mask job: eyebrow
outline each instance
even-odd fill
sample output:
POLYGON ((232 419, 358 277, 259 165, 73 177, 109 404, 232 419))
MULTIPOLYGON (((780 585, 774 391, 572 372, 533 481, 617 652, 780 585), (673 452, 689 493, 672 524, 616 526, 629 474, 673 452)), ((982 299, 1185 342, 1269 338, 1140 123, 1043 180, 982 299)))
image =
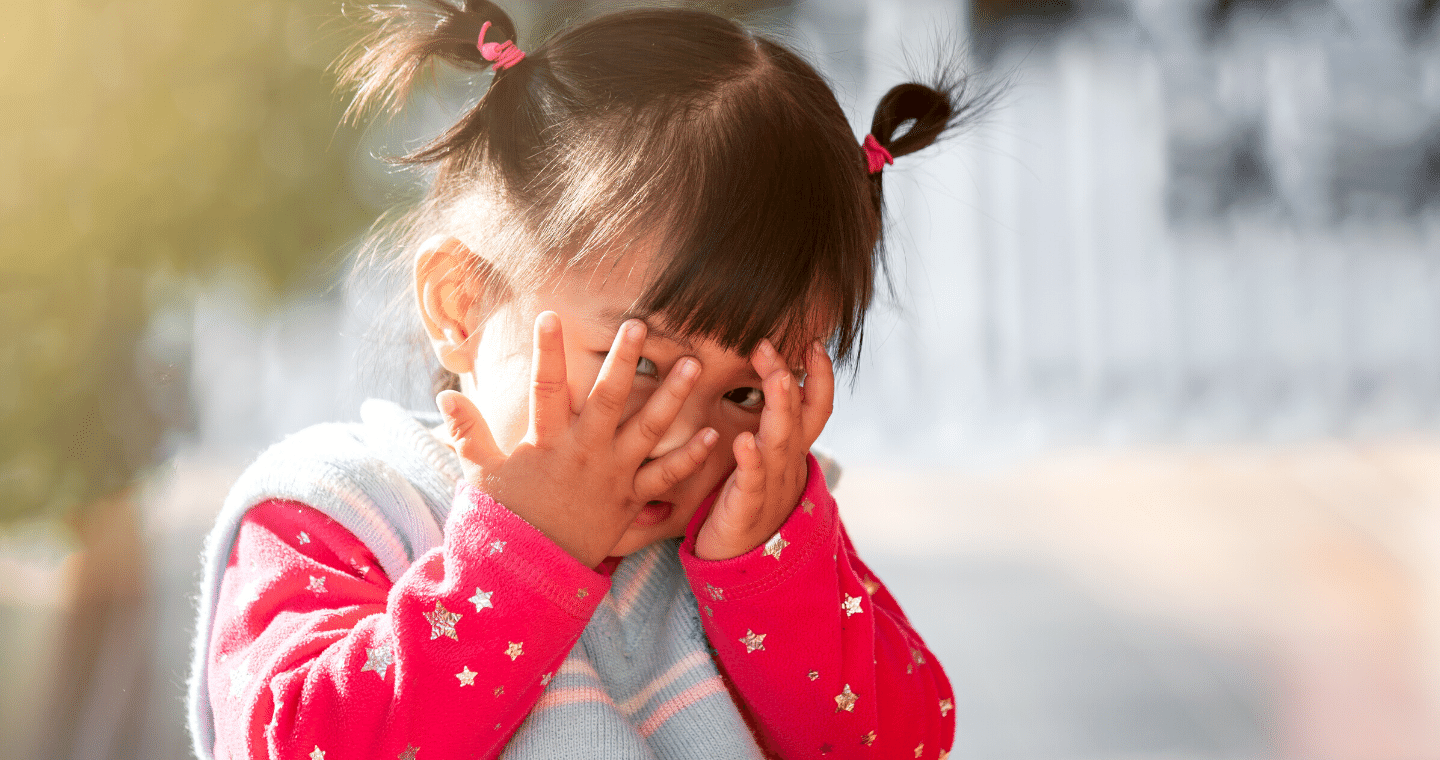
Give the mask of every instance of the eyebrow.
POLYGON ((595 323, 611 332, 616 332, 621 324, 630 319, 638 319, 647 325, 647 335, 658 337, 680 345, 687 351, 693 352, 695 348, 693 342, 687 337, 664 328, 653 324, 638 312, 632 309, 607 308, 601 311, 595 323))

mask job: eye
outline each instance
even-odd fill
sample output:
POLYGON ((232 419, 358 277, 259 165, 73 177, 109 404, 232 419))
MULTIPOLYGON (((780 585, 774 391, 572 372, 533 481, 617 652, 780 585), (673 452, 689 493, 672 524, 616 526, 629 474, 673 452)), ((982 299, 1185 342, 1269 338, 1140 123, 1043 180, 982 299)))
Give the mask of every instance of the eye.
POLYGON ((636 373, 639 375, 650 376, 658 379, 659 375, 658 366, 651 360, 647 358, 641 357, 637 364, 636 373))
POLYGON ((760 388, 750 387, 740 387, 727 392, 723 397, 740 407, 749 410, 758 410, 764 406, 764 394, 760 388))

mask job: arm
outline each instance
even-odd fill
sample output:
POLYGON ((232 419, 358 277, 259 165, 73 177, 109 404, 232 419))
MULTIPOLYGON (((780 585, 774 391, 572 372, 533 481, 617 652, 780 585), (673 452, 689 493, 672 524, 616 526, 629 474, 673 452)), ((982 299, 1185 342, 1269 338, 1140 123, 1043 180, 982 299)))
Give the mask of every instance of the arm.
POLYGON ((257 506, 245 517, 225 574, 210 647, 210 691, 216 722, 216 758, 362 758, 496 756, 528 713, 609 587, 609 578, 586 567, 494 500, 469 487, 460 490, 445 529, 443 546, 421 556, 399 579, 386 578, 368 549, 340 525, 316 510, 292 502, 270 501, 257 506))
POLYGON ((856 556, 814 458, 810 457, 808 483, 800 502, 777 532, 780 537, 735 558, 708 562, 694 555, 694 526, 680 553, 710 639, 729 678, 734 682, 767 742, 785 757, 944 757, 954 738, 953 695, 944 673, 895 602, 856 556))

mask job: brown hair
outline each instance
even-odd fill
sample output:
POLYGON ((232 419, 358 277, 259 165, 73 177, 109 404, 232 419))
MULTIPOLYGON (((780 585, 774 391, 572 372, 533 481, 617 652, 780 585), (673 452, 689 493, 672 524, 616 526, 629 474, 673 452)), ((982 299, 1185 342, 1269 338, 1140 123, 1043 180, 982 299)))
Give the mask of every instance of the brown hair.
MULTIPOLYGON (((865 156, 828 84, 795 53, 724 18, 698 11, 669 8, 622 11, 559 32, 512 67, 496 73, 485 94, 443 135, 396 161, 435 168, 434 182, 425 201, 400 222, 409 246, 438 229, 470 229, 478 244, 505 257, 494 269, 475 273, 492 292, 522 292, 560 269, 593 269, 633 245, 648 244, 668 253, 637 306, 640 315, 659 315, 682 334, 706 337, 746 356, 766 336, 792 356, 812 339, 817 325, 833 328, 829 345, 842 365, 857 353, 877 274, 883 267, 881 174, 868 174, 865 156)), ((476 44, 481 26, 490 21, 487 43, 516 38, 513 21, 493 3, 467 0, 460 7, 443 0, 413 0, 368 8, 376 27, 342 68, 342 79, 357 86, 351 114, 373 107, 397 109, 431 58, 469 70, 489 69, 476 44)), ((971 121, 990 100, 988 90, 975 96, 963 75, 928 84, 906 83, 889 90, 876 109, 871 132, 896 158, 923 149, 948 130, 971 121)))

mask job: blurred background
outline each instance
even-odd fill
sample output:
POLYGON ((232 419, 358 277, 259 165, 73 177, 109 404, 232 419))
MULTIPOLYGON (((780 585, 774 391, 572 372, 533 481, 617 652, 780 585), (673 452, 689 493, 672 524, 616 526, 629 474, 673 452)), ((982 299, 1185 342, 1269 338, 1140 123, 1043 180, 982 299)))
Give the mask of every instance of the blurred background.
MULTIPOLYGON (((822 439, 846 468, 837 493, 852 536, 945 665, 957 692, 956 758, 1440 760, 1440 2, 1426 0, 775 0, 690 4, 741 17, 804 52, 828 76, 862 137, 880 94, 945 51, 956 51, 979 81, 1005 84, 998 107, 972 132, 886 170, 896 297, 873 312, 858 373, 822 439)), ((361 129, 338 125, 344 101, 327 66, 357 35, 336 0, 57 0, 8 8, 0 35, 0 723, 0 757, 187 758, 182 699, 201 541, 230 483, 263 446, 315 421, 358 419, 358 401, 372 394, 427 405, 428 361, 389 314, 400 283, 352 269, 354 249, 376 217, 414 198, 425 181, 379 160, 441 130, 485 85, 445 70, 402 117, 361 129)), ((524 48, 613 2, 509 2, 524 48)))

